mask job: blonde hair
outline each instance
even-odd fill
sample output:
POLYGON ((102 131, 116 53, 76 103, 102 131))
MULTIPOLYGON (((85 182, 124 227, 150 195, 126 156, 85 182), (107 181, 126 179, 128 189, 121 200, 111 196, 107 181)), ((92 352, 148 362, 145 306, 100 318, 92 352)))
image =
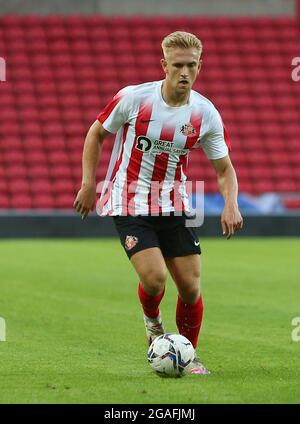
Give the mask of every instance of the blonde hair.
POLYGON ((161 44, 161 45, 165 58, 167 53, 168 49, 176 47, 183 48, 196 48, 199 52, 199 58, 201 54, 203 47, 202 43, 194 34, 187 32, 180 31, 176 31, 176 32, 171 33, 164 38, 161 44))

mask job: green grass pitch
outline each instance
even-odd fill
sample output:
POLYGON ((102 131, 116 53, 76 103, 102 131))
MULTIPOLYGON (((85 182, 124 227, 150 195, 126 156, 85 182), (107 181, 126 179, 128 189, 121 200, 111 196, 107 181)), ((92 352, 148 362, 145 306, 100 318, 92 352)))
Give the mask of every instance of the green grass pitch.
MULTIPOLYGON (((213 373, 209 376, 189 376, 179 379, 163 379, 155 375, 147 364, 145 338, 141 310, 137 296, 137 278, 118 241, 101 239, 0 241, 0 316, 6 319, 7 340, 0 343, 0 403, 95 403, 104 404, 123 403, 170 404, 205 403, 300 403, 300 343, 292 340, 292 319, 300 315, 300 239, 233 239, 228 241, 221 239, 202 239, 202 288, 205 305, 204 318, 198 351, 205 364, 213 373)), ((173 283, 169 278, 165 296, 162 303, 162 313, 167 331, 176 333, 175 318, 175 305, 176 293, 173 283)))

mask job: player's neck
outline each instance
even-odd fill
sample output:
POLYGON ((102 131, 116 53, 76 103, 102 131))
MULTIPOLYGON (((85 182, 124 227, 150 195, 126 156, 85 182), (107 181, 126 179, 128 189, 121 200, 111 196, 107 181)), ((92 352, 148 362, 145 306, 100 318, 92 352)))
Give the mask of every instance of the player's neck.
POLYGON ((165 79, 162 85, 161 92, 163 99, 167 105, 168 105, 172 107, 179 107, 184 105, 188 103, 189 98, 190 94, 190 90, 189 89, 186 93, 180 94, 176 93, 168 84, 165 79))

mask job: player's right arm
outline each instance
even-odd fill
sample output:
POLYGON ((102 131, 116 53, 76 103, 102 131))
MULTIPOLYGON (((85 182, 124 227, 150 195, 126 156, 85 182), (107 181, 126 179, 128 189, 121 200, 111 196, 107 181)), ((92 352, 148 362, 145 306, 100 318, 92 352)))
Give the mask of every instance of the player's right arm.
POLYGON ((82 160, 82 183, 73 205, 77 212, 81 214, 82 219, 85 219, 94 206, 96 197, 96 172, 102 149, 103 142, 105 138, 110 132, 106 131, 99 120, 96 120, 91 126, 86 136, 84 144, 82 160))
POLYGON ((104 138, 109 134, 116 134, 120 127, 128 120, 132 102, 132 97, 127 93, 131 91, 131 87, 126 87, 119 91, 100 113, 95 121, 90 128, 87 134, 84 145, 82 163, 82 184, 73 205, 76 210, 81 214, 82 219, 85 219, 94 206, 96 197, 96 170, 100 157, 104 138))

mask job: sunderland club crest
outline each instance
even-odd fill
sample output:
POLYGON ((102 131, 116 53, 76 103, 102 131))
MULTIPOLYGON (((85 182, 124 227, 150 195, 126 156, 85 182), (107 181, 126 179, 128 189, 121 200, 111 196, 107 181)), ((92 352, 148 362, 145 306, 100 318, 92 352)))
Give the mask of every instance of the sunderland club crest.
POLYGON ((181 133, 188 137, 196 135, 196 129, 189 123, 183 125, 180 130, 181 133))
POLYGON ((138 242, 138 238, 134 236, 127 235, 125 241, 125 248, 126 250, 130 250, 134 247, 135 247, 138 242))

